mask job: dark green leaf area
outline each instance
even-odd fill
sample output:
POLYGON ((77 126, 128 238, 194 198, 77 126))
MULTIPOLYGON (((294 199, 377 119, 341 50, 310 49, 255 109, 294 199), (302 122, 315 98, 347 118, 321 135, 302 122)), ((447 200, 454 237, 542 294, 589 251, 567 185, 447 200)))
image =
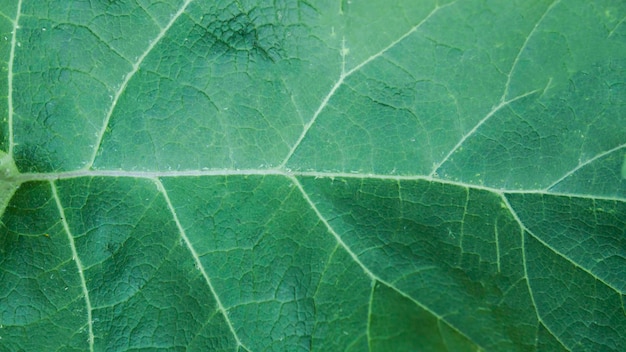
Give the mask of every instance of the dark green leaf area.
POLYGON ((529 194, 514 194, 506 196, 527 228, 524 241, 528 277, 537 313, 543 317, 543 322, 562 343, 572 350, 603 350, 608 346, 610 350, 623 350, 626 346, 620 337, 626 328, 626 315, 624 309, 624 294, 626 290, 626 280, 622 271, 626 264, 626 226, 623 215, 626 211, 623 201, 529 194))
POLYGON ((528 275, 537 313, 543 317, 543 324, 548 327, 553 336, 557 336, 560 343, 568 349, 574 351, 623 351, 626 347, 622 337, 626 327, 626 315, 624 309, 624 294, 607 285, 584 268, 566 260, 532 236, 525 235, 528 266, 528 275))
MULTIPOLYGON (((535 345, 537 318, 535 312, 526 308, 533 304, 524 274, 520 226, 513 218, 500 197, 492 193, 456 186, 419 181, 405 181, 346 178, 325 179, 303 178, 301 183, 330 225, 362 263, 366 271, 420 307, 416 310, 424 309, 443 326, 446 334, 457 330, 459 326, 466 326, 462 334, 452 338, 470 341, 484 348, 507 350, 523 349, 535 345), (478 318, 480 325, 468 323, 478 318)), ((386 336, 388 332, 380 331, 380 336, 386 336)))
MULTIPOLYGON (((304 200, 296 187, 287 178, 276 176, 172 178, 163 180, 177 215, 208 276, 219 294, 240 339, 252 350, 260 350, 270 345, 295 351, 309 349, 319 331, 333 331, 326 326, 341 322, 318 320, 322 316, 332 317, 336 312, 325 310, 336 307, 340 300, 332 304, 324 298, 318 306, 317 296, 329 297, 325 290, 330 288, 323 284, 327 268, 334 261, 335 241, 304 200)), ((348 280, 358 280, 354 285, 368 287, 369 280, 351 263, 351 275, 346 275, 332 289, 349 286, 348 280)), ((338 316, 334 319, 347 319, 351 324, 360 321, 353 329, 347 329, 352 333, 362 333, 366 316, 366 300, 359 301, 361 314, 348 318, 338 316)), ((327 275, 338 275, 333 271, 327 275)), ((345 306, 351 306, 348 299, 345 306)))
POLYGON ((198 345, 233 348, 235 343, 223 317, 218 313, 214 297, 205 293, 210 291, 206 281, 181 238, 165 199, 158 191, 156 183, 150 180, 127 178, 102 178, 84 179, 80 178, 59 182, 58 188, 60 201, 63 205, 67 221, 74 238, 76 249, 84 267, 84 274, 92 310, 95 346, 103 350, 121 350, 157 347, 179 349, 183 346, 198 345))
POLYGON ((476 351, 478 347, 461 334, 440 320, 408 298, 399 295, 397 291, 382 284, 377 284, 373 291, 372 314, 370 318, 371 342, 372 349, 378 351, 392 350, 397 351, 443 351, 447 350, 454 351, 476 351))
POLYGON ((623 274, 623 269, 626 265, 626 255, 623 251, 626 247, 626 221, 623 216, 626 212, 626 205, 621 201, 530 194, 513 194, 507 196, 518 215, 532 235, 561 256, 564 260, 575 264, 586 270, 597 279, 603 282, 622 294, 626 292, 626 278, 623 274))
POLYGON ((81 283, 75 265, 72 261, 72 254, 57 206, 52 196, 49 182, 29 182, 21 185, 6 209, 0 225, 0 303, 0 330, 2 338, 0 345, 1 351, 40 350, 43 345, 53 350, 59 348, 69 351, 83 351, 88 337, 85 322, 87 312, 82 294, 81 283))

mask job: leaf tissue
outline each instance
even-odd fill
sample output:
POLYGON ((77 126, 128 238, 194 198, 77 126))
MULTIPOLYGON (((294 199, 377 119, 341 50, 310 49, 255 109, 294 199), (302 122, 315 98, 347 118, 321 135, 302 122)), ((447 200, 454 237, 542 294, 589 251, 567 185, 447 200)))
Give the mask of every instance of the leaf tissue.
POLYGON ((0 0, 0 351, 626 351, 626 2, 614 0, 416 0, 48 0, 0 0))

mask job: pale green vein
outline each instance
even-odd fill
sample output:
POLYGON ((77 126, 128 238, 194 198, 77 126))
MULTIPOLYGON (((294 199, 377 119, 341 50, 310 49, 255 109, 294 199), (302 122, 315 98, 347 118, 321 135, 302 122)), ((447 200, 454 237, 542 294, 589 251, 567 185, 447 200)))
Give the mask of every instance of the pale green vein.
POLYGON ((534 35, 537 29, 543 21, 548 13, 562 0, 556 0, 546 8, 546 10, 538 20, 532 29, 526 37, 524 42, 520 48, 514 60, 510 70, 507 76, 507 81, 506 81, 504 90, 500 100, 502 102, 504 102, 509 93, 510 82, 517 65, 522 54, 525 50, 530 40, 534 35))
POLYGON ((171 214, 181 236, 191 254, 196 266, 201 273, 205 280, 216 302, 218 309, 224 318, 237 344, 237 346, 249 351, 249 350, 240 340, 229 317, 226 309, 223 305, 220 298, 215 289, 201 261, 199 256, 188 237, 185 230, 180 222, 176 211, 170 199, 167 191, 160 180, 158 178, 154 178, 153 180, 157 188, 164 198, 171 214))
POLYGON ((620 202, 626 202, 626 198, 621 197, 617 196, 613 197, 600 195, 577 193, 571 193, 550 191, 540 190, 504 190, 504 189, 496 193, 500 193, 502 192, 510 194, 531 194, 551 196, 562 197, 575 198, 593 200, 602 200, 620 202))
POLYGON ((348 77, 382 55, 415 32, 439 10, 452 4, 451 3, 441 6, 436 6, 427 16, 405 33, 386 47, 366 59, 362 62, 346 72, 345 69, 345 58, 350 50, 345 45, 345 38, 342 42, 341 56, 342 60, 341 65, 341 72, 339 78, 322 101, 310 120, 305 125, 299 137, 290 150, 278 168, 283 169, 301 143, 308 133, 310 129, 316 121, 319 115, 326 107, 330 99, 345 80, 348 77))
POLYGON ((296 187, 298 188, 302 195, 309 205, 314 211, 318 217, 335 238, 337 242, 350 256, 363 270, 367 276, 374 280, 380 279, 373 273, 363 264, 355 253, 351 249, 335 231, 318 209, 314 202, 310 198, 296 177, 292 176, 287 176, 296 187))
POLYGON ((566 347, 566 349, 571 350, 570 348, 567 348, 566 344, 559 339, 558 335, 553 332, 550 328, 543 320, 539 312, 539 310, 535 300, 535 296, 533 292, 528 274, 527 266, 525 243, 525 237, 524 233, 527 229, 504 195, 502 195, 501 198, 520 227, 522 261, 523 265, 524 274, 529 292, 530 298, 536 314, 538 322, 544 326, 550 333, 562 346, 566 347))
POLYGON ((362 62, 344 74, 346 77, 351 75, 374 60, 381 56, 395 46, 404 40, 409 36, 415 32, 425 23, 436 14, 440 10, 453 4, 455 2, 453 2, 443 5, 438 5, 425 17, 417 24, 404 34, 387 46, 378 52, 372 55, 362 62))
POLYGON ((589 159, 584 162, 580 163, 574 168, 568 172, 548 186, 544 189, 547 191, 551 189, 575 173, 584 167, 588 165, 605 156, 615 152, 622 149, 626 148, 626 144, 622 144, 618 146, 597 155, 589 159))
POLYGON ((11 42, 7 72, 7 81, 8 87, 7 96, 8 122, 9 143, 8 154, 13 158, 13 150, 15 145, 14 138, 14 134, 13 121, 14 117, 13 96, 13 76, 15 56, 15 49, 17 45, 17 32, 19 28, 19 22, 21 11, 22 0, 18 0, 15 20, 11 21, 13 22, 11 42))
POLYGON ((217 169, 213 170, 193 170, 171 171, 135 171, 113 170, 82 170, 52 173, 24 173, 19 175, 14 179, 18 182, 58 180, 86 177, 123 177, 151 179, 165 177, 171 178, 186 177, 244 176, 297 176, 321 178, 352 178, 368 180, 424 181, 445 184, 491 192, 498 194, 506 193, 515 194, 532 194, 598 200, 606 200, 620 202, 625 202, 626 198, 616 197, 610 197, 599 195, 548 191, 541 189, 535 189, 521 190, 489 187, 484 185, 472 184, 420 175, 395 175, 364 173, 325 172, 305 171, 285 171, 273 169, 217 169))
MULTIPOLYGON (((541 89, 530 91, 513 98, 507 100, 512 75, 517 66, 520 57, 525 50, 528 43, 545 17, 550 11, 560 0, 556 0, 548 7, 544 13, 535 24, 533 28, 527 36, 524 42, 520 48, 507 75, 507 80, 504 86, 503 93, 500 99, 500 103, 493 107, 490 112, 477 123, 472 129, 462 136, 458 143, 450 150, 440 162, 435 164, 430 174, 431 178, 436 174, 439 169, 463 144, 471 136, 488 120, 499 110, 515 101, 537 92, 542 91, 541 89)), ((544 92, 551 83, 551 79, 549 79, 547 84, 543 89, 544 92)))
POLYGON ((441 320, 437 320, 437 329, 439 336, 441 339, 447 351, 451 351, 450 347, 448 345, 447 339, 445 339, 444 334, 443 336, 442 329, 441 320))
POLYGON ((92 154, 88 163, 82 168, 86 170, 90 169, 95 161, 105 133, 109 125, 111 117, 121 96, 126 89, 129 82, 138 71, 144 60, 148 55, 152 51, 165 35, 175 22, 182 14, 193 0, 186 0, 181 7, 171 18, 167 25, 161 29, 161 30, 154 40, 152 40, 146 50, 140 55, 132 66, 131 71, 125 75, 124 79, 114 96, 111 105, 108 110, 101 128, 97 135, 97 137, 92 154))
POLYGON ((14 20, 13 18, 4 13, 5 12, 0 11, 0 18, 3 18, 7 20, 7 21, 12 23, 14 20))
POLYGON ((626 16, 622 18, 609 33, 609 36, 608 34, 607 39, 611 37, 615 32, 626 20, 626 16))
POLYGON ((56 186, 53 181, 49 181, 51 188, 61 219, 64 229, 66 233, 72 254, 72 258, 75 262, 80 279, 86 307, 87 313, 88 335, 89 351, 94 352, 94 335, 93 330, 92 307, 84 274, 84 267, 77 252, 76 245, 64 212, 64 209, 61 203, 56 186))
MULTIPOLYGON (((317 301, 320 288, 322 284, 322 280, 327 274, 335 255, 340 247, 341 246, 337 243, 331 252, 328 256, 325 262, 321 271, 320 278, 317 282, 315 289, 311 297, 313 298, 314 302, 317 301)), ((318 325, 318 320, 316 320, 314 324, 311 332, 311 336, 316 336, 318 325)), ((313 345, 310 350, 315 350, 313 345)))
POLYGON ((307 134, 312 125, 314 124, 322 110, 327 106, 329 100, 335 93, 338 88, 342 85, 344 80, 346 77, 343 68, 345 64, 345 57, 346 51, 344 48, 341 53, 342 57, 342 71, 339 79, 333 86, 329 92, 324 98, 311 119, 305 124, 302 132, 299 137, 290 150, 287 155, 278 167, 280 169, 284 169, 286 164, 291 158, 295 151, 301 143, 307 134))
POLYGON ((435 164, 432 170, 429 175, 430 177, 434 177, 439 169, 465 142, 469 137, 473 136, 478 129, 488 120, 501 109, 520 99, 538 92, 545 90, 545 88, 531 91, 520 95, 509 100, 500 102, 500 103, 492 108, 471 130, 464 134, 457 144, 449 151, 441 161, 435 164))
POLYGON ((393 180, 416 181, 424 181, 450 185, 492 192, 497 194, 508 193, 533 194, 563 197, 570 197, 588 199, 617 201, 618 202, 624 202, 626 199, 618 197, 608 197, 600 195, 585 194, 548 191, 541 189, 528 189, 524 190, 500 188, 491 187, 478 184, 472 184, 422 175, 392 175, 384 174, 362 173, 327 172, 305 171, 295 171, 291 172, 279 173, 288 175, 321 178, 349 178, 379 180, 393 180))
POLYGON ((372 352, 372 342, 371 331, 372 309, 375 289, 377 282, 373 280, 371 283, 371 287, 369 299, 368 304, 368 311, 367 315, 368 315, 366 330, 366 336, 368 344, 368 350, 372 352))
POLYGON ((475 341, 468 336, 451 323, 445 320, 443 316, 437 313, 421 303, 399 288, 375 274, 366 266, 343 240, 330 224, 317 207, 296 177, 292 175, 285 175, 299 190, 304 198, 316 215, 335 239, 338 244, 343 248, 358 266, 360 266, 364 273, 375 282, 375 280, 395 290, 399 294, 412 302, 438 319, 443 321, 452 329, 473 343, 478 345, 475 341))
POLYGON ((498 221, 498 217, 496 217, 494 225, 494 234, 495 242, 496 256, 497 272, 500 273, 501 271, 500 257, 499 238, 498 221))
MULTIPOLYGON (((465 228, 465 219, 468 212, 468 208, 470 196, 469 193, 469 188, 464 188, 466 198, 464 206, 463 213, 461 221, 460 236, 459 243, 460 253, 460 257, 462 257, 464 251, 463 244, 464 246, 465 228)), ((462 262, 461 258, 459 258, 459 262, 462 262)))

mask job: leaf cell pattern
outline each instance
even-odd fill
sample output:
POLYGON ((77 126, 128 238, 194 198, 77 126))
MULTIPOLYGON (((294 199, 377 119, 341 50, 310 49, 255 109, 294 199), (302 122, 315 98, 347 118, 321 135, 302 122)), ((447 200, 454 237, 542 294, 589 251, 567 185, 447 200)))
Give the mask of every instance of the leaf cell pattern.
POLYGON ((295 1, 56 1, 0 0, 1 79, 0 170, 0 350, 163 350, 234 351, 289 350, 614 351, 626 350, 626 266, 625 99, 626 5, 609 1, 515 1, 497 4, 478 1, 295 1))

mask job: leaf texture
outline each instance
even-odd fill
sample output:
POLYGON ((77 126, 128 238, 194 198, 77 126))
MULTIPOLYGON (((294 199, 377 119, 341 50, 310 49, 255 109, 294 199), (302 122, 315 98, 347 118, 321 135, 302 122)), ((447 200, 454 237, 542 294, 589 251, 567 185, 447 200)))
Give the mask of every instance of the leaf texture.
POLYGON ((441 1, 166 0, 60 1, 0 0, 0 279, 0 351, 552 351, 626 351, 626 215, 626 3, 608 0, 441 1))

